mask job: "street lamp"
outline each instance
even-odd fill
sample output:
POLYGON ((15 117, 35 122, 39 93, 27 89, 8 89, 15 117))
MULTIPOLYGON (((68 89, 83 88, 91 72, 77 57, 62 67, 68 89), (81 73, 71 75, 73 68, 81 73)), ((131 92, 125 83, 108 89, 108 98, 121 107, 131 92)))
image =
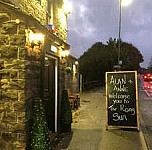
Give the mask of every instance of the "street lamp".
POLYGON ((122 13, 121 15, 122 11, 122 6, 128 6, 131 2, 132 4, 132 0, 119 0, 119 35, 118 48, 118 65, 122 65, 122 60, 120 59, 121 53, 120 41, 121 39, 121 17, 122 13))
POLYGON ((122 0, 122 6, 127 6, 131 4, 132 2, 132 0, 122 0))

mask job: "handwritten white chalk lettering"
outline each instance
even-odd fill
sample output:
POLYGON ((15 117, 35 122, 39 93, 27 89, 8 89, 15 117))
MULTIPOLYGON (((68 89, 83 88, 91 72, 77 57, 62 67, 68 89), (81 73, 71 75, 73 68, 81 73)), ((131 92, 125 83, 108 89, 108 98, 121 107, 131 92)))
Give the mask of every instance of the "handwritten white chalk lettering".
POLYGON ((120 92, 128 92, 128 87, 125 87, 125 85, 121 85, 117 86, 115 85, 113 89, 113 91, 120 92))
POLYGON ((130 95, 126 95, 115 93, 111 93, 113 94, 109 94, 109 98, 118 99, 128 99, 129 100, 130 99, 130 95))
POLYGON ((113 102, 114 104, 118 103, 122 103, 122 100, 113 100, 113 102))
POLYGON ((133 81, 130 79, 128 82, 131 84, 133 84, 133 81))
POLYGON ((111 111, 116 111, 117 109, 118 108, 111 106, 113 107, 109 107, 111 111))
POLYGON ((134 79, 128 74, 121 74, 117 73, 115 74, 111 74, 108 78, 107 90, 109 90, 107 96, 109 104, 108 105, 108 112, 110 116, 110 121, 112 122, 116 122, 114 123, 115 125, 117 121, 118 124, 123 124, 127 123, 128 124, 132 123, 133 120, 134 122, 134 118, 136 114, 136 106, 135 108, 136 101, 134 104, 134 94, 133 96, 134 89, 137 87, 134 87, 134 79))
POLYGON ((125 104, 120 104, 120 111, 122 111, 126 113, 131 113, 131 115, 135 115, 135 108, 129 108, 124 105, 125 104))
POLYGON ((124 100, 125 105, 127 102, 127 104, 131 102, 130 101, 125 99, 124 100))
POLYGON ((117 85, 121 84, 119 85, 126 84, 126 75, 122 75, 124 76, 121 78, 116 79, 118 78, 114 78, 113 74, 111 77, 110 84, 117 85))
POLYGON ((118 113, 113 113, 113 121, 121 121, 126 120, 127 122, 127 116, 125 115, 121 115, 118 113))

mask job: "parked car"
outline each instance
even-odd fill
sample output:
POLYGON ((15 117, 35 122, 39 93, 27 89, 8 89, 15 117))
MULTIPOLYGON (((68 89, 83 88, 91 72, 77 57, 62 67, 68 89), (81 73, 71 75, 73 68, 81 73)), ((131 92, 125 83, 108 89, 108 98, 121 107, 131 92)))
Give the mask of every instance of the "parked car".
POLYGON ((152 81, 152 74, 148 73, 150 74, 144 74, 143 77, 144 81, 152 81))

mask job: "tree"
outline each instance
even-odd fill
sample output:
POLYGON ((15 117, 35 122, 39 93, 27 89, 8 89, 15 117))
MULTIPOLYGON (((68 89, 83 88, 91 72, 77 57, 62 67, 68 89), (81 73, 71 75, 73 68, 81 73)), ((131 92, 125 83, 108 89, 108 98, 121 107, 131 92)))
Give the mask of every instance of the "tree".
POLYGON ((90 82, 91 81, 98 81, 104 84, 105 77, 105 73, 106 71, 110 71, 113 67, 113 63, 114 59, 112 57, 112 53, 110 53, 110 49, 107 48, 109 47, 101 42, 97 42, 90 48, 89 48, 87 52, 86 52, 81 56, 79 60, 80 64, 80 73, 83 74, 83 79, 86 84, 90 82))
MULTIPOLYGON (((107 44, 103 44, 102 42, 98 42, 94 44, 79 58, 80 74, 83 74, 83 79, 84 83, 86 83, 92 81, 101 81, 103 84, 105 81, 105 72, 109 71, 113 71, 113 67, 118 64, 118 40, 110 38, 107 42, 107 44)), ((122 66, 125 70, 138 70, 139 66, 140 63, 143 62, 143 57, 138 49, 134 46, 132 44, 121 41, 121 59, 123 63, 122 66)))
POLYGON ((88 51, 84 53, 85 54, 80 57, 80 73, 83 74, 83 78, 85 83, 87 83, 91 81, 98 80, 100 80, 99 73, 101 76, 101 73, 99 69, 98 69, 102 63, 101 52, 104 46, 103 45, 101 42, 97 42, 99 43, 95 43, 92 47, 88 49, 88 51))
POLYGON ((32 140, 31 143, 31 149, 34 150, 51 150, 51 144, 49 134, 49 130, 47 124, 45 115, 43 106, 42 101, 41 99, 36 99, 34 102, 33 112, 32 119, 32 125, 31 140, 32 140))
POLYGON ((70 132, 71 130, 72 116, 71 108, 68 96, 68 94, 67 90, 63 90, 62 93, 61 109, 61 132, 70 132))
POLYGON ((126 69, 124 70, 138 70, 140 66, 139 64, 143 62, 143 57, 139 50, 134 46, 133 45, 129 43, 124 42, 122 43, 121 44, 121 53, 122 67, 126 69))

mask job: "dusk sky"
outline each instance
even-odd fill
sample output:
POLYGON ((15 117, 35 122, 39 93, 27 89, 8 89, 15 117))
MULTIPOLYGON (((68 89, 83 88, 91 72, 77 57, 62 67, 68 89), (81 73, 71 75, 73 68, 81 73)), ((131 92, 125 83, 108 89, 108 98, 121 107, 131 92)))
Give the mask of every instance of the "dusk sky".
MULTIPOLYGON (((114 38, 118 38, 118 33, 119 11, 119 0, 71 0, 73 6, 73 10, 71 14, 68 19, 68 42, 71 46, 71 52, 74 56, 78 58, 94 44, 97 42, 101 42, 105 43, 110 37, 114 38)), ((144 63, 141 64, 142 67, 148 67, 150 60, 152 56, 152 0, 133 0, 131 4, 126 7, 122 7, 122 20, 121 37, 123 41, 127 42, 132 44, 139 49, 144 58, 144 63)))

